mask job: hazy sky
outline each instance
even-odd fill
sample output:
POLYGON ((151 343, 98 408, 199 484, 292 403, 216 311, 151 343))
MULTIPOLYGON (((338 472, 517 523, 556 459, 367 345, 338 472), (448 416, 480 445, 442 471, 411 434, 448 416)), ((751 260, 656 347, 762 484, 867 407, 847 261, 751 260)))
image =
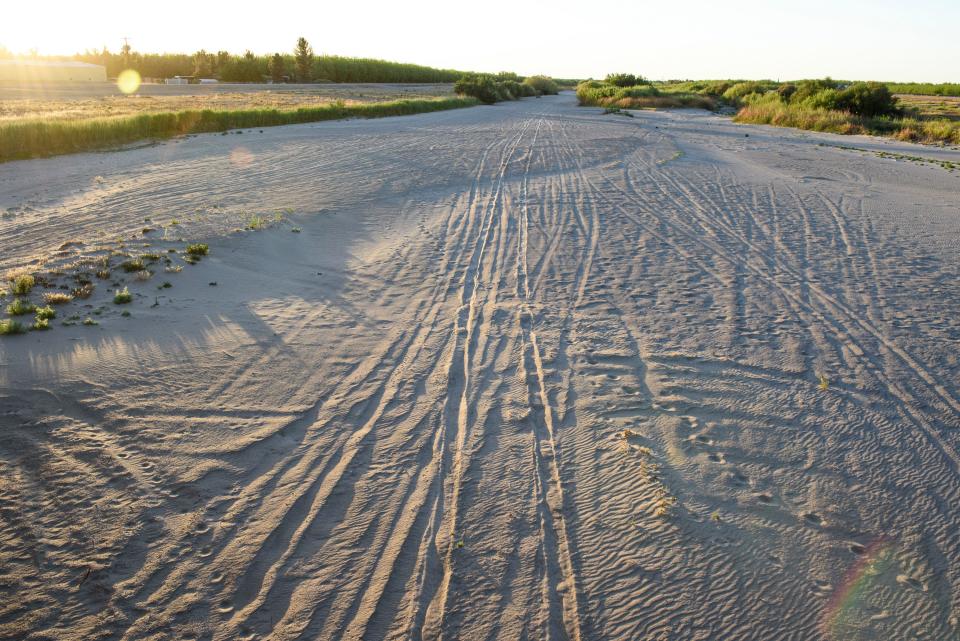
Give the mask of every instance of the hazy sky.
POLYGON ((510 70, 523 74, 544 73, 559 77, 598 77, 612 71, 628 71, 654 78, 758 78, 789 79, 830 75, 836 78, 960 82, 960 0, 742 0, 731 2, 712 0, 551 0, 485 0, 474 2, 451 0, 372 0, 345 2, 286 0, 278 2, 215 2, 200 0, 115 1, 81 2, 74 0, 3 0, 0 44, 18 53, 35 47, 43 54, 67 54, 89 48, 118 50, 125 35, 137 51, 193 52, 198 49, 265 52, 290 51, 298 35, 306 36, 317 52, 388 59, 465 70, 489 71, 510 70))

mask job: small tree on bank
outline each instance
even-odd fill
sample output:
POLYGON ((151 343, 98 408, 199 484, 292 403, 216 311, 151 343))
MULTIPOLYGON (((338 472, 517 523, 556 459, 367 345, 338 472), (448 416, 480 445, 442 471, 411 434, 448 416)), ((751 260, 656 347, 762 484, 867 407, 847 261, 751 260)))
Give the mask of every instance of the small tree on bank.
POLYGON ((311 81, 311 77, 314 53, 312 48, 308 42, 304 37, 300 37, 297 42, 295 53, 297 80, 304 83, 311 81))
POLYGON ((270 60, 268 64, 269 72, 274 83, 279 83, 283 81, 285 73, 285 65, 283 57, 279 53, 275 53, 270 60))

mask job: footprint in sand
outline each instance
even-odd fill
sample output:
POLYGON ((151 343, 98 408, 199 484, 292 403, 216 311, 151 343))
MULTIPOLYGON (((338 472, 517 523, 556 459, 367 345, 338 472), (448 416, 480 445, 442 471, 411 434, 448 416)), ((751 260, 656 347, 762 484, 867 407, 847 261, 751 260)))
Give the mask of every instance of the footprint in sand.
POLYGON ((711 453, 708 455, 708 459, 714 462, 722 464, 726 462, 722 454, 718 453, 711 453))
POLYGON ((818 525, 818 526, 823 524, 823 519, 815 513, 809 512, 804 514, 803 513, 803 518, 808 522, 814 525, 818 525))
POLYGON ((863 555, 866 551, 866 547, 856 542, 851 542, 849 546, 850 551, 857 555, 863 555))
POLYGON ((232 604, 228 599, 223 601, 222 600, 217 608, 217 612, 224 614, 232 612, 234 610, 234 606, 232 604))
POLYGON ((760 503, 769 505, 773 503, 773 498, 770 494, 762 493, 757 495, 757 499, 760 503))

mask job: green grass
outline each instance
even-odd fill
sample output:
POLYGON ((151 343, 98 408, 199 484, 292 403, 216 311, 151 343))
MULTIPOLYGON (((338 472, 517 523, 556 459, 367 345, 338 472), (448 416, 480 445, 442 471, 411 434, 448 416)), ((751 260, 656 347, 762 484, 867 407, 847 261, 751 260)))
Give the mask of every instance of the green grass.
POLYGON ((889 136, 902 140, 927 143, 937 143, 960 144, 960 123, 947 120, 919 120, 911 118, 883 117, 871 118, 859 116, 843 111, 811 108, 803 105, 787 104, 772 101, 749 104, 740 110, 734 119, 738 123, 763 124, 842 134, 868 134, 889 136))
POLYGON ((24 334, 26 330, 22 323, 11 319, 6 319, 4 320, 0 320, 0 336, 24 334))
POLYGON ((273 109, 226 111, 187 111, 73 121, 51 120, 30 120, 0 124, 0 162, 114 147, 146 139, 158 139, 193 133, 221 132, 234 129, 265 127, 350 118, 374 118, 431 112, 472 106, 478 104, 475 99, 457 97, 453 98, 399 100, 388 102, 347 105, 337 103, 291 111, 282 111, 273 109))

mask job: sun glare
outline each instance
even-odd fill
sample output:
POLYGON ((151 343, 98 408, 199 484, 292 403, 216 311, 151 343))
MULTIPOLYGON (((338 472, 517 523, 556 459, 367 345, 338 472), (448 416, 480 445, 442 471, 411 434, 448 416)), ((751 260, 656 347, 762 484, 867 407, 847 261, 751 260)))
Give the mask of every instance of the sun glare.
POLYGON ((126 94, 133 94, 138 90, 141 84, 141 76, 136 70, 128 69, 121 72, 117 78, 117 85, 120 91, 126 94))

